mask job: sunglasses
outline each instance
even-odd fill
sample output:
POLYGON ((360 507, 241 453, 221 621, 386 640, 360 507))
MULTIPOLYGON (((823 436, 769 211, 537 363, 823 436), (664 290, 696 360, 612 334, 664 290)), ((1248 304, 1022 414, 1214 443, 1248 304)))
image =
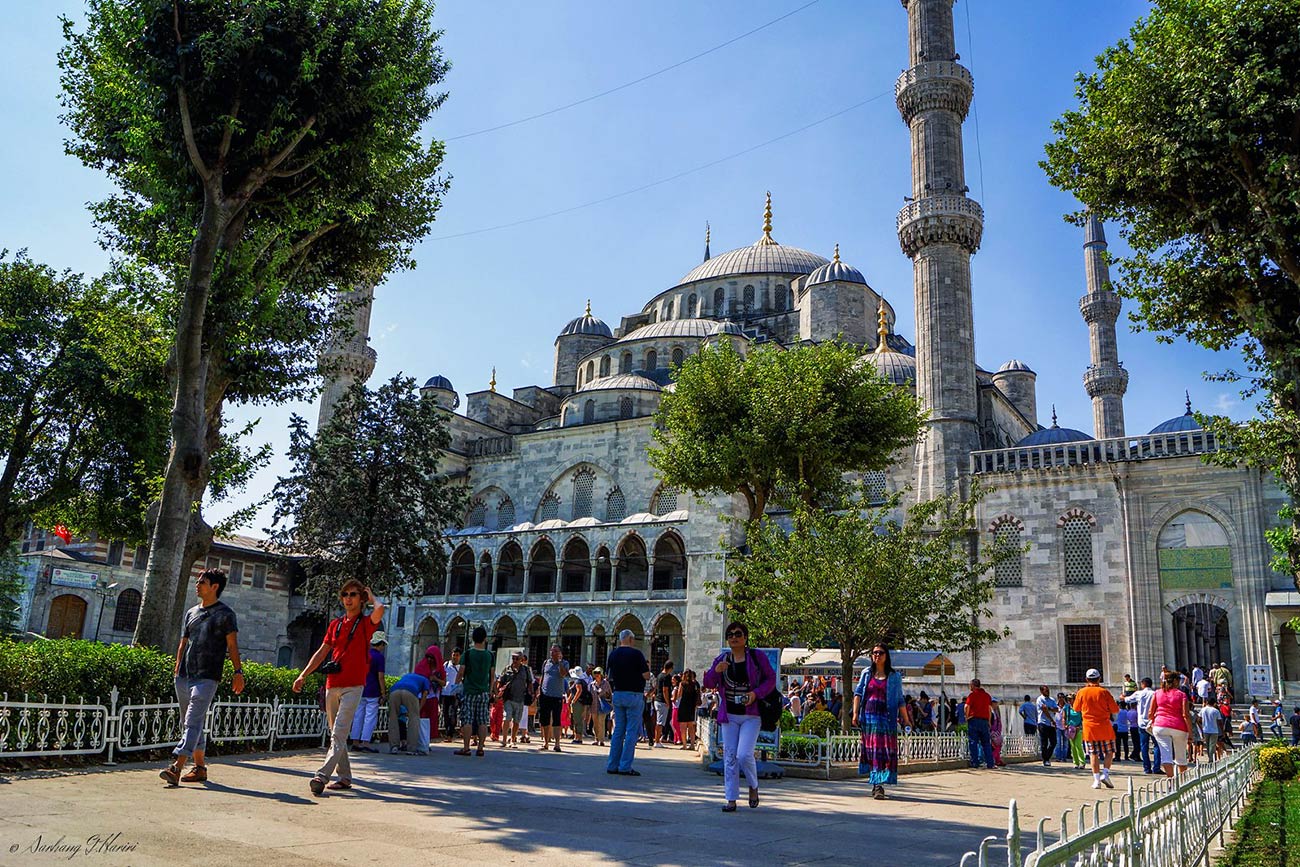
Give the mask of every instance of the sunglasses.
POLYGON ((880 656, 884 656, 886 655, 885 651, 873 650, 868 654, 873 657, 880 656))
POLYGON ((341 599, 342 598, 358 597, 362 594, 358 591, 347 591, 340 594, 341 599))
POLYGON ((745 633, 740 630, 733 630, 726 633, 726 638, 739 637, 744 637, 745 633))

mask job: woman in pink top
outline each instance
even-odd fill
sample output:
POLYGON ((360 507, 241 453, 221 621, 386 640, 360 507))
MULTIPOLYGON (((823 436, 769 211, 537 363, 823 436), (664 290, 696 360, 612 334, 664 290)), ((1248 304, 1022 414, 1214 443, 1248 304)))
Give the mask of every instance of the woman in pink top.
POLYGON ((1163 761, 1162 766, 1166 777, 1172 777, 1174 765, 1178 766, 1180 775, 1188 770, 1188 742, 1192 724, 1189 701, 1185 693, 1178 688, 1180 679, 1176 671, 1165 671, 1160 688, 1156 691, 1151 708, 1151 721, 1152 733, 1159 746, 1163 761))

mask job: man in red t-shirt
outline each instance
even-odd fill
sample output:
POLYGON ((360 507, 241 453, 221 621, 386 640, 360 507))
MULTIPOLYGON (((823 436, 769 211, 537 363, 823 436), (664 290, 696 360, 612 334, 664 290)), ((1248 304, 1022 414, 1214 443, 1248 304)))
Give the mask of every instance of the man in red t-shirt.
POLYGON ((980 679, 971 679, 970 684, 970 692, 965 700, 965 715, 968 732, 970 768, 980 767, 981 756, 989 769, 994 769, 996 765, 992 747, 990 723, 992 704, 992 698, 988 692, 982 689, 980 679))
POLYGON ((347 741, 369 669, 369 642, 382 621, 384 606, 361 581, 350 579, 340 588, 340 601, 344 609, 344 615, 333 620, 328 628, 323 642, 294 682, 293 690, 300 693, 306 676, 317 669, 328 654, 340 669, 326 676, 325 707, 331 730, 330 746, 324 763, 309 783, 313 795, 320 797, 326 788, 344 790, 351 788, 351 775, 347 741), (364 606, 374 598, 374 608, 368 617, 363 615, 364 606), (327 782, 337 769, 338 779, 334 782, 327 782))

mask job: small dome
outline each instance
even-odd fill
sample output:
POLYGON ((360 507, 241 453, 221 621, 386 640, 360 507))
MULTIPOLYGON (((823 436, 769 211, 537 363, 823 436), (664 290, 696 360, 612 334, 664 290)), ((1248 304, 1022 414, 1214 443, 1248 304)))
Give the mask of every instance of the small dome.
POLYGON ((1032 369, 1023 362, 1017 359, 1011 359, 1005 363, 998 369, 997 373, 1014 372, 1035 373, 1032 369))
POLYGON ((589 301, 584 315, 570 320, 561 331, 559 336, 580 335, 591 335, 612 338, 612 331, 606 323, 591 314, 590 302, 589 301))
POLYGON ((1185 414, 1172 418, 1154 427, 1149 433, 1150 435, 1178 433, 1203 430, 1202 426, 1196 419, 1192 411, 1189 396, 1185 404, 1186 408, 1185 414))
POLYGON ((455 391, 453 385, 445 376, 439 375, 435 375, 427 380, 423 387, 426 389, 443 389, 449 391, 455 391))
POLYGON ((644 339, 683 338, 705 338, 715 333, 717 324, 714 320, 693 318, 695 319, 671 319, 645 325, 630 332, 619 339, 618 343, 626 343, 644 339))
POLYGON ((811 273, 806 282, 804 287, 833 282, 841 282, 868 285, 862 273, 858 270, 842 262, 839 257, 838 243, 835 248, 835 254, 832 261, 819 267, 811 273))
POLYGON ((894 385, 902 385, 915 382, 917 377, 916 361, 912 356, 890 349, 885 351, 868 353, 862 357, 862 363, 873 365, 883 377, 894 385))
POLYGON ((585 392, 609 390, 637 390, 662 391, 661 386, 652 380, 640 375, 628 373, 629 374, 619 374, 595 379, 582 387, 578 392, 585 392))
POLYGON ((728 320, 713 323, 715 327, 712 329, 711 334, 725 334, 739 336, 744 336, 743 329, 736 323, 728 320))
POLYGON ((1092 440, 1094 438, 1086 433, 1076 429, 1062 428, 1058 425, 1055 408, 1053 406, 1052 415, 1052 426, 1048 428, 1041 428, 1031 433, 1015 444, 1017 447, 1054 445, 1092 440))

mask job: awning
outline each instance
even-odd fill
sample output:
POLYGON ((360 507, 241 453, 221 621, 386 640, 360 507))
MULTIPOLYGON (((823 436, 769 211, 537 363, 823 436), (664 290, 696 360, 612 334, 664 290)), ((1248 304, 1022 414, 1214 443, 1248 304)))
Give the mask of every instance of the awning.
MULTIPOLYGON (((841 670, 841 657, 839 649, 784 648, 781 657, 781 668, 788 671, 824 674, 839 674, 841 670)), ((937 651, 892 650, 891 659, 894 668, 908 675, 955 676, 955 666, 951 659, 937 651)), ((869 657, 863 656, 854 661, 854 670, 865 669, 869 663, 869 657)))

